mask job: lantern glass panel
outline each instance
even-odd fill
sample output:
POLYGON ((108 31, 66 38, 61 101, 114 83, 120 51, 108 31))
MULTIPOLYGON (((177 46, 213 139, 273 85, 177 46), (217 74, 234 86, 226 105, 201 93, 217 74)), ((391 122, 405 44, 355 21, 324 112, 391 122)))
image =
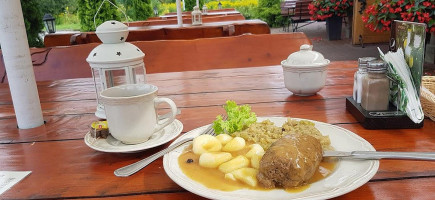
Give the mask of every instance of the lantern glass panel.
POLYGON ((145 74, 146 74, 144 64, 139 64, 139 65, 117 68, 108 68, 110 69, 102 68, 92 68, 93 78, 94 76, 95 85, 97 96, 97 101, 100 105, 100 98, 99 96, 100 92, 108 88, 125 84, 146 83, 145 74))
POLYGON ((53 20, 51 21, 47 21, 45 22, 46 28, 49 33, 54 33, 56 32, 55 25, 54 26, 55 21, 53 20))

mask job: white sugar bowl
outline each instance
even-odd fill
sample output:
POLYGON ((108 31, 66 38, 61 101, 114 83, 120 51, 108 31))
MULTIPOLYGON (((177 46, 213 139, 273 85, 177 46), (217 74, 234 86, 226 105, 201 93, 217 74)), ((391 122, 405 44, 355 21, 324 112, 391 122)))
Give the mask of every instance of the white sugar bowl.
POLYGON ((296 95, 301 96, 307 96, 314 95, 324 87, 326 79, 326 67, 329 65, 330 61, 324 58, 323 55, 318 52, 312 50, 312 45, 305 44, 300 46, 300 51, 292 53, 287 59, 282 61, 281 64, 283 68, 284 80, 286 88, 290 91, 296 95))

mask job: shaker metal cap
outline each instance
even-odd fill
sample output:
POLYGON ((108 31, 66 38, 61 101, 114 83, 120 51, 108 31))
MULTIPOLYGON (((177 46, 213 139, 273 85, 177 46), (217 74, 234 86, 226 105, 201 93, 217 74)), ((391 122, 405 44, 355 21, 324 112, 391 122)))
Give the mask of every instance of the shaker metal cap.
POLYGON ((368 63, 367 70, 370 72, 379 73, 383 73, 387 71, 387 66, 385 62, 381 60, 375 60, 373 61, 369 61, 368 63))
POLYGON ((359 64, 366 64, 370 61, 373 61, 377 59, 374 57, 361 57, 363 58, 359 58, 358 61, 359 64))

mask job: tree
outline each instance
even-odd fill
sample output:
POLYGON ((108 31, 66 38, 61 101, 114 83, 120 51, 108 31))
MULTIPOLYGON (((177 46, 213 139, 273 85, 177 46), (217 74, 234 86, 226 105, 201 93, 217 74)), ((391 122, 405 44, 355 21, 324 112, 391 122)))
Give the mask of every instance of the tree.
POLYGON ((77 9, 77 0, 39 0, 39 5, 43 14, 48 13, 53 14, 51 15, 56 16, 60 14, 65 12, 67 7, 68 7, 68 9, 71 13, 75 13, 77 9))
POLYGON ((151 0, 124 0, 123 3, 126 9, 127 14, 133 21, 144 20, 153 15, 153 10, 151 6, 151 0))
MULTIPOLYGON (((78 6, 79 4, 78 13, 79 17, 81 26, 81 31, 95 31, 96 27, 106 21, 111 20, 116 20, 120 21, 120 16, 119 12, 116 7, 105 1, 100 10, 96 16, 95 25, 94 24, 94 17, 103 0, 78 0, 78 6)), ((113 4, 117 5, 116 1, 111 1, 113 4)))
MULTIPOLYGON (((184 1, 186 5, 185 4, 185 9, 189 11, 192 11, 194 6, 196 6, 196 0, 186 0, 184 1)), ((199 0, 199 8, 201 9, 203 5, 205 0, 199 0)))
POLYGON ((43 45, 43 40, 40 36, 41 31, 43 30, 44 26, 42 21, 43 15, 39 8, 39 4, 38 0, 21 0, 21 3, 26 30, 28 42, 30 47, 42 47, 43 45))
POLYGON ((280 5, 281 1, 279 0, 258 0, 257 14, 259 18, 265 21, 271 26, 273 27, 282 26, 284 18, 281 15, 281 10, 280 5))

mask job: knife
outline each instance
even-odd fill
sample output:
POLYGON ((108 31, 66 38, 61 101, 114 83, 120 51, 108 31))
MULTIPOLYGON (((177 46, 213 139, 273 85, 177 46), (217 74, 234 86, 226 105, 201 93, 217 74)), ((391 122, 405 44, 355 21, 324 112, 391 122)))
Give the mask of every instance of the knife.
POLYGON ((394 159, 415 160, 422 160, 435 161, 435 152, 391 152, 369 151, 354 151, 350 152, 338 151, 324 151, 323 153, 323 157, 337 157, 341 158, 360 159, 370 160, 389 159, 394 159))

